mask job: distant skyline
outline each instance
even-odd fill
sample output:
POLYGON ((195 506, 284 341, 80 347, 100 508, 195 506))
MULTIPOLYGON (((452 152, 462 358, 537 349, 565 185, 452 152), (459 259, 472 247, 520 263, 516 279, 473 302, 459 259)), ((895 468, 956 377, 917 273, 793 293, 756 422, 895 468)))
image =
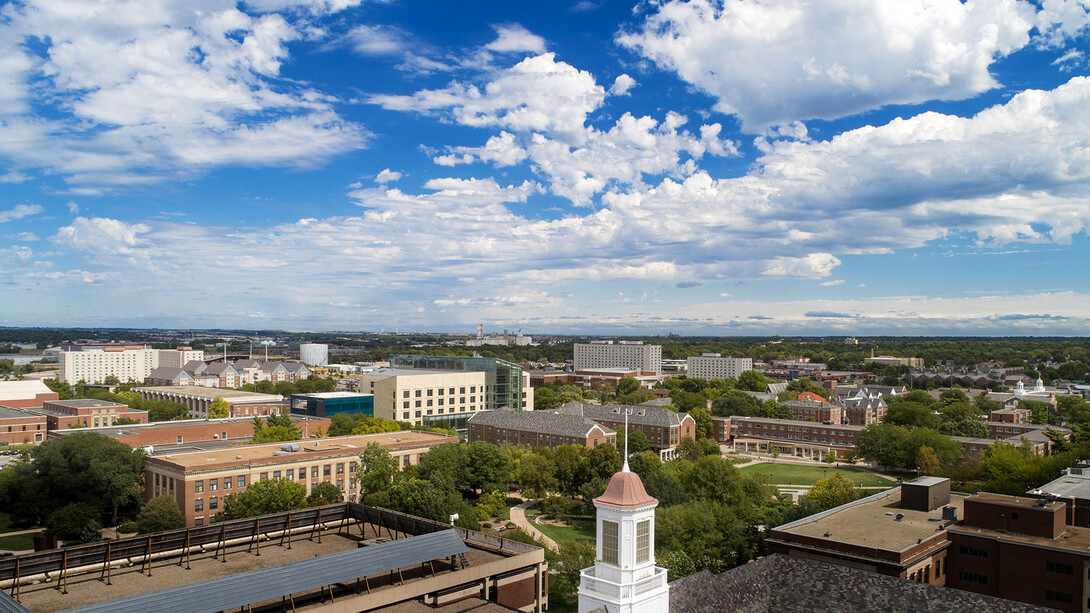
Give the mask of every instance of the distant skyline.
POLYGON ((1090 0, 927 0, 559 2, 546 3, 325 0, 25 1, 0 7, 0 326, 473 331, 474 325, 536 333, 626 335, 1090 335, 1090 77, 1090 0))

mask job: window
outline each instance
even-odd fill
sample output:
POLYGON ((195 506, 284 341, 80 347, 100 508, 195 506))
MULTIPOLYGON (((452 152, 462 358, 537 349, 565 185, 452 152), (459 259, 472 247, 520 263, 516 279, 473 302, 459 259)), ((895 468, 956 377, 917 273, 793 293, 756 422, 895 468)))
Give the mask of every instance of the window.
POLYGON ((449 395, 454 395, 455 393, 455 388, 451 387, 450 389, 449 387, 449 395))
POLYGON ((196 493, 200 493, 204 491, 204 484, 203 480, 199 481, 194 482, 194 492, 196 493))
POLYGON ((349 469, 350 473, 355 474, 355 473, 357 469, 357 463, 353 461, 354 462, 350 462, 349 467, 349 469))
POLYGON ((331 475, 331 465, 324 465, 323 468, 323 476, 327 477, 331 475))
POLYGON ((344 464, 339 462, 336 466, 336 474, 340 475, 344 474, 344 464))
POLYGON ((410 397, 410 393, 408 390, 404 390, 406 391, 403 391, 403 398, 408 398, 410 397))
POLYGON ((981 585, 987 585, 987 577, 985 576, 959 571, 958 574, 958 579, 961 581, 980 584, 981 585))
POLYGON ((433 405, 433 400, 429 399, 428 401, 427 399, 427 407, 432 407, 433 405))
POLYGON ((421 390, 415 390, 415 392, 414 396, 418 398, 421 397, 422 394, 421 390))
POLYGON ((1074 575, 1074 565, 1050 561, 1046 561, 1046 571, 1069 575, 1074 575))
MULTIPOLYGON (((415 402, 415 408, 420 408, 422 405, 422 401, 418 400, 416 401, 415 402)), ((416 412, 419 413, 419 412, 420 411, 416 412)))
POLYGON ((410 408, 410 401, 404 401, 403 404, 403 409, 407 409, 410 408))
POLYGON ((1050 590, 1045 590, 1045 596, 1046 600, 1062 603, 1069 604, 1073 603, 1074 599, 1072 594, 1050 590))
POLYGON ((294 480, 294 469, 287 469, 285 472, 285 476, 287 480, 294 480))
POLYGON ((176 442, 178 443, 182 443, 183 441, 183 437, 180 435, 176 437, 176 442))
POLYGON ((650 558, 650 520, 638 522, 636 532, 636 564, 648 562, 650 558))
POLYGON ((607 563, 618 564, 618 523, 602 520, 602 561, 607 563))
POLYGON ((988 550, 986 549, 962 545, 960 548, 960 553, 963 555, 968 555, 978 557, 988 557, 988 550))
POLYGON ((273 479, 278 480, 281 478, 281 471, 274 471, 273 474, 273 479))
POLYGON ((319 474, 318 475, 319 467, 314 465, 311 469, 311 477, 315 479, 318 478, 319 474))
POLYGON ((211 497, 209 501, 209 508, 210 510, 214 510, 218 508, 218 498, 216 497, 211 497))
POLYGON ((466 392, 466 388, 464 387, 460 387, 459 390, 459 394, 465 394, 466 392))
POLYGON ((427 392, 427 396, 429 397, 433 396, 434 389, 428 389, 427 392))
POLYGON ((197 527, 203 526, 204 522, 204 518, 200 517, 196 518, 195 517, 195 521, 194 526, 197 527))
POLYGON ((231 489, 232 485, 232 478, 230 477, 225 477, 223 480, 223 485, 224 489, 231 489))
POLYGON ((238 487, 241 488, 246 486, 246 476, 241 474, 238 478, 238 487))
POLYGON ((407 411, 402 413, 402 419, 406 420, 410 419, 410 413, 407 411))
POLYGON ((260 475, 259 480, 263 481, 268 479, 270 473, 266 472, 261 472, 260 475))
POLYGON ((196 499, 194 502, 194 512, 203 512, 204 508, 204 503, 203 499, 196 499))
POLYGON ((209 482, 209 490, 212 491, 217 491, 218 489, 218 483, 219 483, 218 479, 210 479, 209 482))

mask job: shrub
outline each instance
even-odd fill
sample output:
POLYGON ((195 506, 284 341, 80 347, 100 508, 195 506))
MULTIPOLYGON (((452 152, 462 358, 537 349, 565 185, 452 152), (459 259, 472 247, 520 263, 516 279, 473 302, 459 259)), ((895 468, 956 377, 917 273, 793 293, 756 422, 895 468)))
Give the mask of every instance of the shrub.
POLYGON ((139 529, 138 524, 134 522, 129 522, 119 526, 117 529, 118 533, 123 533, 127 534, 138 533, 139 529))

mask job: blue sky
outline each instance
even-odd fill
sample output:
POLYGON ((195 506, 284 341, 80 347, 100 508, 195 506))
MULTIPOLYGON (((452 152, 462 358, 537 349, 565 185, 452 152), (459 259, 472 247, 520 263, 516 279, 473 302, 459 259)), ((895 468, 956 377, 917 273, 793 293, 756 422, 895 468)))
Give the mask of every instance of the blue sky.
POLYGON ((0 325, 196 327, 469 331, 474 327, 560 333, 1084 335, 1090 333, 1086 268, 1090 260, 1090 60, 1087 56, 1090 0, 828 0, 821 2, 369 2, 353 0, 29 1, 0 4, 0 325))

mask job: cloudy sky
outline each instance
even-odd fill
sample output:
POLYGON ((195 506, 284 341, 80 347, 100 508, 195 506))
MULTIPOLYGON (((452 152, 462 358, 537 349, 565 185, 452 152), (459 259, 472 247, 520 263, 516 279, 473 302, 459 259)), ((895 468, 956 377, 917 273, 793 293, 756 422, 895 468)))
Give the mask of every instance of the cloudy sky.
POLYGON ((187 327, 471 331, 475 324, 533 332, 653 334, 1090 334, 1090 77, 1090 0, 841 0, 464 2, 327 0, 17 0, 0 5, 0 325, 187 327))

